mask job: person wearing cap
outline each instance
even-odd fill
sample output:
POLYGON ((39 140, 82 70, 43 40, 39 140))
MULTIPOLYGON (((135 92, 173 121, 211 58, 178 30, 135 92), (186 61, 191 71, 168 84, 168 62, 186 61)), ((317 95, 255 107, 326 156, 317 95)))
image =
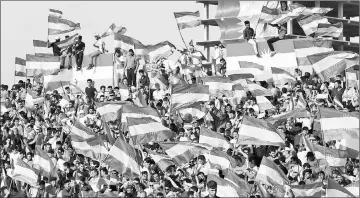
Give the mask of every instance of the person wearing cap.
POLYGON ((277 37, 269 38, 271 39, 267 40, 267 43, 271 51, 270 57, 271 55, 271 57, 275 55, 276 53, 275 48, 274 50, 273 43, 274 43, 280 40, 284 40, 285 38, 285 34, 286 36, 287 31, 286 27, 284 25, 280 25, 276 24, 275 25, 268 23, 269 25, 277 28, 278 30, 278 35, 277 37))
POLYGON ((75 55, 74 54, 76 63, 77 66, 77 69, 78 71, 81 70, 82 66, 83 59, 85 47, 85 43, 83 42, 82 41, 82 37, 80 34, 76 39, 73 50, 75 55))
POLYGON ((109 51, 105 49, 105 42, 102 40, 100 35, 98 34, 97 34, 94 36, 96 40, 96 42, 93 46, 98 49, 89 55, 91 60, 91 61, 88 68, 86 69, 90 70, 95 67, 94 63, 94 59, 98 57, 100 55, 104 53, 106 53, 109 51))

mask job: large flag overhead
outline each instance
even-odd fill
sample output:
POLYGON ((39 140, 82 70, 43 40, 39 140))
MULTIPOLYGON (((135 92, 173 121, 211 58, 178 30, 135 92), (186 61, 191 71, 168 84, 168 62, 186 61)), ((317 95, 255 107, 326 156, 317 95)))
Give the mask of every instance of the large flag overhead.
POLYGON ((254 96, 272 96, 272 93, 268 90, 260 85, 255 83, 256 82, 251 81, 247 79, 242 79, 237 81, 241 84, 245 91, 250 91, 253 95, 254 96))
POLYGON ((49 9, 49 16, 60 18, 61 18, 63 13, 62 12, 62 11, 54 9, 49 9))
POLYGON ((56 74, 60 72, 60 57, 56 56, 39 56, 27 54, 26 57, 26 67, 28 76, 48 75, 51 75, 56 74))
POLYGON ((56 42, 57 46, 62 49, 72 46, 75 42, 75 39, 80 35, 77 33, 63 40, 61 40, 58 42, 56 42))
POLYGON ((359 115, 354 113, 348 113, 340 111, 327 108, 321 108, 319 109, 320 117, 321 131, 323 132, 325 141, 327 142, 332 140, 351 139, 359 139, 359 115))
POLYGON ((35 108, 34 107, 35 104, 40 104, 44 102, 45 100, 46 99, 42 96, 37 96, 32 92, 27 92, 25 98, 25 107, 29 109, 35 108))
POLYGON ((164 172, 165 172, 168 167, 174 165, 176 165, 175 164, 171 158, 169 156, 162 154, 157 153, 149 149, 146 149, 146 150, 148 154, 154 161, 159 168, 164 172))
POLYGON ((336 76, 338 74, 354 66, 359 64, 359 55, 353 52, 341 51, 335 51, 333 52, 327 52, 315 54, 308 56, 309 61, 310 61, 313 66, 314 71, 316 72, 323 81, 327 81, 331 78, 336 76))
POLYGON ((105 158, 108 153, 108 149, 106 147, 104 143, 106 140, 104 136, 96 136, 85 139, 82 138, 77 136, 72 136, 71 138, 71 142, 73 147, 78 154, 81 154, 94 160, 101 162, 105 158))
POLYGON ((322 37, 333 37, 338 38, 341 34, 343 31, 343 23, 341 22, 337 22, 339 23, 330 24, 326 23, 322 23, 318 24, 317 31, 316 29, 315 36, 313 37, 317 38, 322 37))
POLYGON ((175 137, 173 136, 177 135, 168 128, 162 125, 162 123, 158 122, 155 120, 151 118, 134 118, 128 117, 127 120, 130 135, 132 138, 134 142, 134 144, 144 144, 150 142, 158 142, 166 140, 175 137))
POLYGON ((230 97, 234 96, 236 89, 241 90, 244 88, 240 85, 236 85, 230 78, 226 77, 210 76, 208 76, 202 79, 204 84, 209 86, 209 91, 212 96, 216 96, 218 95, 220 96, 225 95, 226 97, 230 97))
POLYGON ((140 175, 140 166, 139 166, 141 157, 135 150, 135 148, 130 145, 123 140, 122 138, 118 138, 112 147, 111 147, 107 157, 104 161, 105 164, 116 170, 121 174, 132 175, 140 175))
POLYGON ((203 154, 210 153, 210 152, 213 148, 213 147, 203 144, 194 143, 182 142, 160 142, 159 144, 168 156, 178 164, 182 164, 187 163, 193 158, 203 154))
POLYGON ((54 170, 55 166, 52 160, 45 151, 40 148, 40 146, 35 146, 35 152, 33 162, 34 166, 35 164, 34 168, 38 168, 38 169, 43 176, 50 178, 50 176, 55 176, 56 174, 56 172, 54 170))
POLYGON ((264 120, 258 119, 251 117, 245 116, 241 125, 238 132, 239 136, 239 138, 238 143, 242 144, 261 145, 266 145, 283 146, 284 144, 284 139, 283 135, 278 133, 275 127, 268 122, 264 120))
POLYGON ((48 46, 48 42, 39 40, 33 40, 33 44, 35 53, 35 55, 40 56, 53 56, 53 52, 52 48, 49 48, 48 46))
MULTIPOLYGON (((75 30, 80 29, 80 23, 76 23, 66 19, 55 17, 51 15, 49 15, 48 18, 48 34, 49 36, 56 35, 64 35, 75 30)), ((52 41, 51 39, 50 41, 52 41)))
POLYGON ((27 77, 25 76, 27 76, 26 73, 26 60, 16 57, 15 58, 15 76, 27 77))
POLYGON ((187 114, 190 114, 192 116, 193 120, 194 118, 197 119, 203 118, 205 115, 205 110, 203 106, 204 104, 204 102, 203 102, 199 101, 201 102, 197 102, 186 104, 185 104, 175 109, 172 110, 177 111, 178 111, 180 115, 180 117, 184 118, 187 114))
POLYGON ((127 30, 125 27, 121 26, 117 26, 113 23, 106 32, 105 32, 100 36, 103 38, 110 35, 117 34, 125 34, 127 30))
POLYGON ((210 97, 209 91, 209 87, 208 85, 188 84, 180 84, 176 85, 173 85, 172 90, 171 98, 172 108, 176 108, 182 105, 187 103, 191 103, 201 101, 209 101, 210 97))
POLYGON ((70 136, 74 136, 78 139, 83 139, 85 140, 96 136, 96 134, 90 129, 89 128, 82 124, 77 120, 76 120, 71 129, 71 131, 70 136))
POLYGON ((38 174, 26 163, 21 160, 14 160, 14 169, 10 172, 8 172, 8 176, 15 180, 17 180, 28 184, 31 186, 35 187, 37 186, 38 174))
POLYGON ((323 190, 322 185, 323 187, 323 183, 322 182, 318 182, 318 183, 307 184, 303 185, 290 185, 291 190, 293 193, 295 197, 321 197, 321 195, 323 190))
POLYGON ((126 102, 98 102, 100 103, 96 103, 97 108, 96 110, 100 115, 104 117, 105 121, 110 122, 108 121, 113 121, 117 119, 121 118, 121 111, 122 105, 126 104, 126 102))
POLYGON ((319 23, 320 24, 331 24, 327 21, 329 20, 323 16, 319 14, 315 14, 311 15, 303 16, 302 18, 298 19, 297 20, 300 26, 303 30, 307 36, 308 36, 317 31, 319 23))
POLYGON ((174 12, 174 15, 177 21, 178 28, 181 30, 181 29, 197 27, 198 26, 201 24, 201 20, 199 11, 195 11, 197 12, 174 12))
POLYGON ((287 120, 288 119, 293 117, 300 118, 307 118, 311 115, 310 114, 305 108, 303 109, 298 109, 289 111, 282 114, 279 114, 271 117, 265 120, 274 126, 276 128, 280 125, 285 124, 287 120))
POLYGON ((124 104, 122 108, 122 112, 121 121, 122 123, 126 123, 127 122, 127 118, 131 117, 132 118, 151 118, 157 121, 157 122, 161 122, 161 117, 157 110, 154 109, 149 107, 140 107, 130 104, 124 104))
POLYGON ((200 130, 199 143, 204 143, 220 149, 226 151, 231 147, 231 145, 226 139, 224 136, 216 132, 202 126, 200 130))
POLYGON ((205 158, 213 164, 220 167, 223 171, 224 173, 229 171, 236 167, 236 160, 232 157, 228 155, 223 151, 217 150, 218 149, 213 149, 208 153, 204 154, 205 158))
POLYGON ((285 70, 280 68, 273 67, 272 69, 271 67, 272 76, 273 82, 274 80, 275 85, 284 85, 286 83, 295 83, 296 81, 296 79, 292 74, 285 70))
POLYGON ((267 185, 277 186, 281 186, 289 184, 289 181, 287 177, 281 169, 272 161, 267 158, 268 157, 263 156, 261 163, 256 176, 255 181, 257 181, 267 185))
POLYGON ((246 197, 246 192, 244 195, 244 193, 240 188, 229 181, 222 178, 216 175, 210 174, 209 174, 207 178, 207 181, 214 181, 217 183, 217 187, 216 196, 223 197, 246 197))
POLYGON ((341 186, 338 182, 333 180, 329 178, 327 183, 326 193, 326 197, 355 197, 352 193, 345 188, 341 186))

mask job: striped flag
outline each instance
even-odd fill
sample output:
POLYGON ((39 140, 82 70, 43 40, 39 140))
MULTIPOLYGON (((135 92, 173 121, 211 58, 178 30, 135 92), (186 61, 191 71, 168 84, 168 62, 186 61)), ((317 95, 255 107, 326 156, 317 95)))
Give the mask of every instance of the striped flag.
POLYGON ((281 169, 273 162, 267 158, 268 157, 263 156, 261 163, 256 176, 255 181, 260 182, 269 186, 281 186, 289 184, 289 181, 287 177, 281 169))
POLYGON ((342 22, 338 22, 338 23, 331 24, 327 23, 319 23, 314 37, 316 38, 321 37, 333 37, 337 38, 340 37, 340 36, 343 31, 343 24, 342 22))
POLYGON ((257 105, 259 106, 259 111, 261 112, 265 112, 265 110, 273 109, 275 108, 269 100, 264 96, 256 96, 257 105))
POLYGON ((213 147, 203 144, 184 142, 160 142, 159 144, 165 152, 166 153, 167 153, 170 158, 178 164, 182 164, 187 163, 193 158, 203 154, 209 153, 213 148, 213 147))
POLYGON ((147 54, 149 58, 148 60, 152 62, 155 62, 159 57, 163 57, 166 58, 172 55, 172 50, 175 50, 176 48, 173 44, 168 41, 165 41, 158 43, 155 45, 150 45, 146 46, 146 54, 147 54))
POLYGON ((126 102, 96 102, 97 109, 96 110, 100 115, 104 117, 105 121, 110 122, 108 121, 113 121, 121 118, 121 109, 123 104, 126 104, 126 102))
POLYGON ((293 3, 289 5, 290 9, 305 8, 301 14, 303 16, 305 16, 315 14, 319 14, 324 15, 334 9, 330 8, 318 7, 306 7, 303 5, 299 3, 293 3))
POLYGON ((209 91, 212 96, 219 95, 226 95, 226 97, 233 97, 234 95, 235 89, 239 89, 243 88, 240 86, 236 86, 235 84, 230 78, 226 77, 210 76, 206 76, 208 77, 203 78, 203 81, 204 85, 208 85, 209 87, 209 91))
MULTIPOLYGON (((130 37, 125 35, 118 34, 114 34, 114 42, 115 48, 121 48, 121 50, 126 51, 130 50, 131 49, 135 50, 134 49, 134 43, 133 38, 130 37)), ((127 54, 127 53, 128 52, 124 53, 127 54)))
POLYGON ((128 117, 127 120, 130 135, 132 138, 134 142, 134 144, 144 144, 148 142, 158 142, 166 140, 175 137, 173 136, 177 135, 168 128, 162 125, 162 123, 158 122, 155 120, 151 118, 134 118, 128 117))
POLYGON ((158 122, 161 122, 161 117, 157 110, 154 109, 150 107, 139 107, 134 105, 128 104, 124 104, 122 108, 122 112, 121 121, 122 123, 126 123, 128 117, 135 118, 151 118, 158 122))
POLYGON ((296 82, 296 78, 291 74, 287 71, 283 69, 275 67, 272 67, 271 70, 272 74, 272 78, 274 81, 275 85, 284 85, 286 83, 294 83, 296 82))
POLYGON ((52 160, 45 151, 40 148, 40 146, 35 146, 35 153, 33 161, 34 166, 35 164, 34 168, 38 167, 38 169, 41 173, 44 176, 50 178, 50 176, 56 176, 56 172, 54 171, 55 166, 52 160))
POLYGON ((346 80, 346 83, 348 87, 359 88, 359 77, 358 72, 359 71, 355 70, 355 67, 351 67, 353 68, 346 70, 345 76, 346 80))
POLYGON ((117 26, 113 23, 106 32, 105 32, 100 36, 103 38, 113 34, 125 34, 127 30, 125 27, 121 26, 117 26))
POLYGON ((280 14, 278 9, 274 8, 273 9, 266 7, 268 6, 263 6, 261 12, 260 18, 259 19, 259 23, 270 23, 275 20, 275 19, 279 17, 279 13, 280 14))
POLYGON ((37 96, 33 93, 31 92, 27 92, 25 98, 25 107, 30 109, 34 108, 35 103, 36 104, 40 104, 44 102, 45 100, 46 99, 42 96, 37 96))
POLYGON ((241 125, 238 132, 239 136, 238 144, 239 143, 245 145, 249 144, 252 145, 265 145, 284 146, 284 137, 281 136, 276 130, 273 125, 264 120, 258 119, 251 117, 245 116, 241 125))
POLYGON ((319 109, 320 117, 321 131, 323 132, 325 141, 326 142, 333 140, 350 139, 359 139, 359 115, 357 114, 353 114, 340 111, 327 108, 321 108, 319 109))
POLYGON ((224 136, 216 132, 202 126, 200 130, 199 143, 203 144, 204 143, 210 145, 211 145, 222 150, 227 151, 231 146, 231 145, 226 139, 224 136))
POLYGON ((347 69, 359 64, 359 55, 353 52, 349 51, 350 52, 344 51, 336 51, 332 52, 327 52, 315 54, 308 56, 309 61, 310 61, 313 66, 314 71, 316 72, 323 81, 327 81, 331 78, 344 71, 347 69))
POLYGON ((14 169, 10 172, 8 172, 8 176, 15 180, 27 183, 28 184, 33 187, 35 187, 37 186, 38 174, 26 163, 21 160, 15 160, 14 163, 14 169))
POLYGON ((154 161, 159 168, 164 172, 165 172, 168 167, 174 165, 176 165, 175 164, 172 159, 168 156, 163 154, 156 153, 153 151, 149 149, 146 149, 146 150, 148 154, 154 161))
POLYGON ((60 57, 56 56, 39 56, 27 54, 26 57, 26 63, 27 75, 29 76, 48 75, 52 75, 56 74, 60 72, 60 57))
POLYGON ((49 9, 49 16, 60 18, 61 18, 63 13, 62 12, 62 11, 54 9, 49 9))
POLYGON ((148 72, 151 73, 147 76, 150 78, 150 88, 152 89, 156 89, 156 83, 160 85, 160 89, 164 90, 168 90, 168 86, 169 82, 163 77, 161 76, 159 77, 156 73, 152 71, 153 72, 148 72))
POLYGON ((322 187, 323 183, 321 182, 317 183, 301 185, 290 185, 291 190, 293 193, 295 197, 321 197, 322 191, 323 190, 322 187))
POLYGON ((224 179, 230 182, 244 193, 241 197, 246 197, 247 193, 250 193, 250 189, 251 191, 249 184, 243 179, 242 179, 233 172, 228 170, 226 174, 224 174, 224 179))
POLYGON ((216 175, 210 174, 209 174, 207 178, 207 181, 214 181, 217 183, 217 187, 216 196, 219 197, 245 197, 243 191, 242 193, 241 189, 236 186, 232 183, 216 175))
POLYGON ((316 145, 310 142, 304 137, 303 136, 305 146, 306 148, 309 152, 313 152, 317 160, 318 159, 325 159, 328 163, 329 166, 334 167, 340 167, 345 166, 348 157, 349 158, 350 157, 347 151, 346 150, 330 149, 330 148, 318 145, 316 145))
POLYGON ((206 115, 205 114, 203 107, 202 108, 203 102, 193 102, 195 103, 185 104, 175 109, 172 110, 174 111, 178 111, 181 117, 184 118, 186 114, 188 114, 192 115, 193 118, 201 119, 202 118, 206 115))
POLYGON ((218 149, 214 149, 209 152, 211 153, 204 154, 205 158, 209 161, 216 166, 218 166, 224 171, 222 172, 227 172, 230 170, 231 170, 236 167, 236 160, 232 157, 228 155, 223 151, 217 150, 218 149))
POLYGON ((343 139, 339 142, 339 146, 338 149, 343 150, 344 150, 348 151, 349 157, 354 158, 358 158, 359 156, 359 144, 358 139, 343 139))
POLYGON ((108 154, 108 150, 105 145, 104 142, 106 141, 104 137, 105 136, 97 136, 91 137, 87 139, 84 139, 78 136, 72 136, 71 139, 72 146, 76 152, 92 159, 100 162, 105 159, 106 155, 108 154))
POLYGON ((59 18, 49 15, 48 18, 48 35, 63 35, 72 31, 80 29, 80 23, 75 23, 69 20, 65 19, 59 18))
POLYGON ((359 181, 355 181, 357 182, 354 182, 346 186, 345 187, 346 191, 347 190, 352 194, 357 197, 359 197, 359 181))
POLYGON ((238 82, 243 86, 245 91, 250 91, 253 95, 254 96, 272 96, 272 93, 268 90, 260 85, 257 84, 247 79, 245 80, 239 80, 238 82))
POLYGON ((33 44, 36 57, 37 56, 53 56, 53 52, 52 48, 49 48, 48 46, 48 42, 39 40, 33 40, 33 44))
POLYGON ((281 14, 272 21, 271 20, 271 24, 276 24, 281 25, 296 18, 300 16, 306 8, 307 7, 301 6, 295 6, 289 5, 290 8, 292 6, 292 9, 288 12, 281 14))
POLYGON ((104 120, 103 121, 103 129, 105 133, 106 140, 112 145, 113 145, 116 140, 116 138, 115 138, 113 133, 109 127, 108 123, 104 120))
POLYGON ((174 12, 175 19, 177 20, 177 24, 179 29, 191 28, 199 26, 201 24, 201 20, 199 11, 195 11, 197 12, 174 12))
POLYGON ((323 16, 319 14, 311 14, 313 15, 308 15, 301 17, 303 18, 297 19, 297 20, 300 26, 308 37, 310 35, 317 31, 319 23, 320 24, 331 24, 327 21, 329 20, 323 16))
POLYGON ((308 60, 308 56, 313 55, 319 53, 334 51, 333 47, 332 46, 332 41, 328 40, 324 40, 306 39, 297 39, 293 41, 294 49, 295 51, 297 64, 304 74, 304 72, 308 72, 313 73, 313 67, 309 59, 308 60))
POLYGON ((286 112, 283 114, 276 115, 271 117, 265 120, 274 126, 276 128, 280 125, 285 124, 288 118, 293 118, 291 117, 298 118, 306 118, 310 117, 310 113, 304 108, 305 109, 297 109, 286 112))
POLYGON ((188 84, 179 84, 177 85, 173 85, 171 95, 172 108, 176 108, 182 105, 187 103, 191 103, 201 101, 209 101, 210 97, 209 92, 209 87, 208 85, 188 84))
POLYGON ((26 73, 26 60, 16 57, 15 58, 15 76, 27 77, 25 76, 27 76, 26 73))
POLYGON ((129 98, 130 92, 129 93, 129 88, 122 83, 119 83, 119 92, 121 96, 121 100, 124 101, 129 98))
MULTIPOLYGON (((102 177, 98 177, 94 179, 92 179, 89 181, 89 185, 90 185, 92 189, 95 193, 100 191, 101 190, 103 185, 110 185, 110 180, 107 179, 102 177)), ((106 197, 108 197, 107 195, 106 197)))
POLYGON ((90 129, 84 125, 82 124, 81 124, 77 119, 71 128, 71 131, 70 136, 73 137, 80 139, 84 139, 85 140, 96 136, 96 134, 90 129))
POLYGON ((73 35, 68 38, 67 38, 63 40, 58 41, 60 42, 56 42, 57 46, 62 49, 72 46, 75 42, 75 39, 80 35, 77 33, 73 35))
POLYGON ((326 197, 355 197, 352 193, 345 188, 340 185, 335 181, 329 178, 328 179, 326 191, 326 197))
POLYGON ((274 67, 280 68, 288 70, 293 70, 298 67, 296 60, 296 55, 294 49, 294 40, 281 40, 273 44, 274 48, 278 53, 271 58, 271 52, 269 47, 266 41, 257 41, 258 52, 263 58, 257 58, 256 54, 252 45, 247 42, 237 43, 230 43, 226 45, 227 59, 226 57, 227 63, 226 75, 230 77, 231 75, 238 74, 253 74, 255 78, 262 80, 267 80, 269 74, 271 74, 271 68, 274 67), (256 73, 249 73, 249 71, 255 71, 256 69, 256 73), (264 72, 260 71, 264 68, 264 72), (253 69, 247 69, 253 67, 253 69))
POLYGON ((135 150, 135 148, 130 145, 123 140, 122 138, 118 138, 112 147, 111 147, 107 157, 104 161, 104 165, 105 164, 118 171, 119 174, 136 175, 140 175, 140 166, 139 166, 141 157, 135 150))

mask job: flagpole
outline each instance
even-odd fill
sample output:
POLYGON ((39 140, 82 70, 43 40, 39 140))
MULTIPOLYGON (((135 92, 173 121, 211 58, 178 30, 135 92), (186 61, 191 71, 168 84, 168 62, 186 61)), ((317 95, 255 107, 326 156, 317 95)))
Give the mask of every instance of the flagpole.
MULTIPOLYGON (((326 145, 324 132, 322 130, 322 136, 323 142, 324 146, 323 144, 324 148, 324 156, 326 161, 326 145)), ((321 114, 320 109, 319 107, 319 112, 320 124, 321 128, 323 128, 322 125, 321 118, 321 114)))
POLYGON ((189 50, 187 45, 184 39, 178 24, 178 21, 175 16, 175 12, 174 15, 174 16, 177 23, 177 27, 178 29, 182 40, 185 45, 186 49, 189 50))
MULTIPOLYGON (((261 10, 259 18, 256 25, 254 30, 256 34, 256 30, 261 18, 262 12, 261 10)), ((265 3, 264 4, 266 7, 268 5, 269 1, 267 1, 266 6, 265 3)))

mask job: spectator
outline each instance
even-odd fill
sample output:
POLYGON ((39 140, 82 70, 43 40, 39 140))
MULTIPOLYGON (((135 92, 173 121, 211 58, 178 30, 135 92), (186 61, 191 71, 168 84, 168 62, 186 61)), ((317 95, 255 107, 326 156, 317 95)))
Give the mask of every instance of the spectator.
POLYGON ((83 42, 82 41, 82 36, 78 36, 75 41, 75 43, 73 47, 74 48, 73 50, 75 55, 73 56, 75 56, 75 60, 77 67, 77 71, 81 70, 82 66, 83 59, 85 47, 85 43, 83 42))
MULTIPOLYGON (((67 57, 68 59, 68 68, 69 70, 72 69, 72 53, 73 55, 72 46, 74 45, 70 45, 61 50, 60 63, 60 69, 66 68, 65 67, 65 63, 67 57)), ((69 38, 68 34, 66 37, 65 35, 65 40, 69 38)))
POLYGON ((95 35, 96 42, 93 46, 96 48, 98 48, 97 50, 89 55, 91 60, 91 61, 88 68, 86 69, 90 70, 95 67, 94 63, 94 59, 95 59, 99 56, 104 53, 106 53, 109 51, 105 49, 105 42, 102 40, 100 35, 95 35))
POLYGON ((50 48, 51 46, 53 49, 53 55, 56 56, 60 56, 62 55, 61 50, 61 49, 57 44, 59 41, 60 43, 60 37, 56 37, 55 42, 51 43, 48 47, 50 48))
POLYGON ((285 26, 281 25, 282 26, 278 25, 269 24, 270 26, 277 27, 278 29, 278 36, 267 40, 268 45, 271 51, 271 57, 275 55, 276 53, 275 48, 274 50, 273 43, 274 43, 280 40, 284 40, 285 38, 285 37, 287 30, 285 26))
POLYGON ((88 85, 85 89, 86 96, 89 97, 90 100, 94 100, 96 95, 97 95, 97 91, 93 86, 93 81, 90 79, 88 79, 87 82, 88 85))
POLYGON ((258 58, 262 58, 261 57, 258 51, 257 44, 255 40, 255 31, 250 26, 250 22, 248 21, 246 21, 244 22, 246 27, 243 31, 243 35, 245 40, 253 46, 255 54, 258 58))

